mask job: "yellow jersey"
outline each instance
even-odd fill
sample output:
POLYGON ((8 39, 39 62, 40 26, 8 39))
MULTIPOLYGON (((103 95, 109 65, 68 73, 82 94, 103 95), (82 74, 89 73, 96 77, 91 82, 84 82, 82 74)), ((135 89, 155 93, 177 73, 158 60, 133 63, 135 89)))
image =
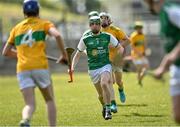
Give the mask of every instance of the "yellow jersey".
POLYGON ((47 69, 48 67, 48 62, 46 57, 45 48, 46 48, 45 39, 49 29, 55 25, 50 22, 36 17, 30 17, 25 19, 18 24, 11 30, 10 35, 7 42, 10 44, 15 46, 17 50, 17 73, 20 72, 29 70, 40 69, 47 69))
MULTIPOLYGON (((112 25, 110 25, 110 26, 106 28, 102 28, 101 30, 102 32, 106 32, 111 34, 119 41, 127 39, 126 38, 126 34, 119 28, 112 25)), ((115 57, 117 53, 117 48, 113 47, 109 47, 109 58, 111 62, 112 62, 115 57)))
POLYGON ((130 35, 131 45, 132 47, 131 52, 131 56, 135 58, 139 58, 139 56, 137 52, 136 52, 137 50, 140 54, 144 54, 145 52, 145 35, 143 34, 138 34, 136 31, 134 32, 130 35))

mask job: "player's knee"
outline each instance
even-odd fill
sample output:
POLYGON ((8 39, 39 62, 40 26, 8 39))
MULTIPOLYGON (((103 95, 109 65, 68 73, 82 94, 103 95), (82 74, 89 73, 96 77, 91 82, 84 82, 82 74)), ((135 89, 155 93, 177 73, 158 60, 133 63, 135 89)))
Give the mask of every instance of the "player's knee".
POLYGON ((54 99, 53 92, 51 88, 53 86, 48 86, 47 88, 41 89, 41 91, 45 101, 48 102, 49 101, 53 101, 54 99))
POLYGON ((101 84, 102 88, 106 88, 108 85, 108 80, 104 80, 106 81, 101 81, 101 84))
POLYGON ((55 98, 51 95, 46 95, 45 98, 46 103, 47 102, 55 100, 53 99, 55 98))
POLYGON ((104 91, 104 88, 107 86, 103 83, 101 83, 101 86, 104 91))
POLYGON ((107 85, 112 83, 110 82, 112 82, 110 78, 103 78, 101 81, 101 85, 105 85, 106 86, 107 85))
POLYGON ((103 96, 101 95, 99 95, 98 98, 99 100, 103 100, 103 96))

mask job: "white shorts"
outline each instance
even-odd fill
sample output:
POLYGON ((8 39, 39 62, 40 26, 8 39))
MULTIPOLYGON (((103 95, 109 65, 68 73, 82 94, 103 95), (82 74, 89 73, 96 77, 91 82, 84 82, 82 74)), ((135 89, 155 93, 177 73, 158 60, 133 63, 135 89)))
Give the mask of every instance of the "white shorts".
POLYGON ((112 71, 115 72, 123 72, 122 69, 122 67, 116 66, 112 64, 112 71))
POLYGON ((103 72, 110 72, 108 73, 112 74, 112 68, 111 64, 108 64, 98 69, 94 70, 88 70, 88 72, 93 83, 94 84, 96 84, 100 81, 101 75, 103 72))
POLYGON ((39 86, 37 87, 44 88, 45 88, 51 84, 51 81, 49 71, 45 69, 40 69, 42 70, 37 70, 25 71, 18 73, 17 74, 17 78, 19 82, 19 85, 21 90, 25 88, 39 86))
POLYGON ((173 65, 170 67, 170 92, 171 96, 173 96, 180 95, 180 67, 173 65))
POLYGON ((139 58, 133 59, 133 63, 136 65, 138 65, 149 64, 148 59, 145 57, 141 57, 143 58, 139 58))

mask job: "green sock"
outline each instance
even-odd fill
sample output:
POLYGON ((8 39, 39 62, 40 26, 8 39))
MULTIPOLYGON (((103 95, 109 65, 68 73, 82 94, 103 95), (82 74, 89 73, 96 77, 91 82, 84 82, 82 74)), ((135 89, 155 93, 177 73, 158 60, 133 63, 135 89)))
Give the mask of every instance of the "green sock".
POLYGON ((119 92, 123 92, 124 89, 122 88, 118 88, 119 92))
POLYGON ((111 105, 116 105, 116 101, 114 100, 112 100, 111 103, 111 105))
POLYGON ((106 106, 106 109, 110 109, 110 106, 112 105, 109 104, 104 105, 106 106))

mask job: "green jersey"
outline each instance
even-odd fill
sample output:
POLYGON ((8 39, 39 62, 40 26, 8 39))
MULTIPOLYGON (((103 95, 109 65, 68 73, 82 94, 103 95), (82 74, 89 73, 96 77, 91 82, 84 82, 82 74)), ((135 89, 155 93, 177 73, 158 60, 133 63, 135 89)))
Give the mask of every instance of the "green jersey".
MULTIPOLYGON (((166 42, 165 43, 164 48, 165 46, 165 51, 168 52, 172 51, 175 47, 180 41, 180 6, 170 3, 166 2, 168 3, 165 3, 160 13, 161 32, 162 37, 164 37, 166 42)), ((173 63, 177 66, 180 66, 180 58, 179 58, 173 63)))
POLYGON ((119 42, 118 41, 115 37, 111 35, 106 33, 100 32, 98 35, 90 34, 86 36, 82 36, 82 38, 81 38, 77 48, 81 52, 85 50, 87 51, 88 60, 88 64, 89 70, 94 70, 102 67, 108 64, 110 64, 109 55, 109 44, 111 44, 115 47, 118 46, 119 42))

